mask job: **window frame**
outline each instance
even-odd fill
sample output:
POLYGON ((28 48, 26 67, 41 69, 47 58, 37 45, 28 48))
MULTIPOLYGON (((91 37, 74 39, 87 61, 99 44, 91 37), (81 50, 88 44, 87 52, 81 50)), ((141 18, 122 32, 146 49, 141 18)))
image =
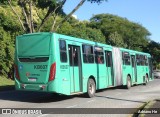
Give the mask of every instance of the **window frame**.
POLYGON ((68 62, 67 51, 67 47, 66 40, 60 38, 59 41, 59 47, 60 57, 60 61, 63 63, 67 63, 68 62), (65 43, 65 50, 62 50, 61 47, 61 41, 64 41, 65 43), (63 60, 61 55, 63 54, 61 53, 65 53, 66 59, 65 61, 61 61, 63 60))
POLYGON ((94 49, 92 45, 86 44, 82 44, 82 49, 83 59, 83 63, 90 64, 94 64, 95 62, 94 63, 95 60, 95 56, 94 58, 95 54, 94 56, 94 50, 92 49, 94 49), (87 54, 85 48, 86 50, 85 46, 90 46, 91 50, 91 53, 87 54), (91 56, 93 60, 90 59, 90 55, 91 56), (86 58, 85 59, 85 57, 86 57, 86 58), (85 60, 86 60, 86 61, 85 62, 85 60), (87 62, 87 60, 88 60, 88 61, 87 62), (91 60, 91 61, 90 62, 90 60, 91 60))
POLYGON ((122 57, 123 65, 125 65, 130 66, 131 64, 131 56, 129 52, 123 51, 122 53, 122 57), (125 56, 125 54, 126 52, 128 56, 125 56))
POLYGON ((103 47, 100 47, 100 46, 94 46, 95 62, 96 64, 105 64, 105 60, 104 60, 104 50, 103 47), (96 49, 95 48, 101 48, 101 52, 97 53, 96 52, 98 52, 98 51, 96 51, 96 49), (98 57, 100 56, 100 59, 98 60, 98 57), (100 60, 101 62, 98 62, 100 60), (98 56, 98 57, 97 57, 98 56), (96 57, 97 57, 97 58, 96 57), (102 58, 101 58, 102 57, 102 58))
POLYGON ((105 59, 106 63, 106 67, 112 67, 113 66, 113 62, 112 51, 106 50, 105 51, 105 57, 106 61, 105 59), (108 54, 109 54, 109 55, 108 56, 108 54))
POLYGON ((147 55, 140 54, 136 54, 136 61, 137 65, 140 66, 148 66, 148 64, 147 55), (137 62, 138 61, 139 59, 139 62, 137 62))

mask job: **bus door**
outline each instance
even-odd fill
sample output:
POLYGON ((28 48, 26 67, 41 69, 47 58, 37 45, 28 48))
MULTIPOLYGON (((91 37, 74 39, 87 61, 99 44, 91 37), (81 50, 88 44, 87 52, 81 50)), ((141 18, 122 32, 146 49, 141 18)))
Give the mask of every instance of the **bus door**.
POLYGON ((114 78, 113 69, 113 65, 112 52, 110 51, 105 51, 106 65, 106 70, 108 81, 107 79, 108 83, 108 86, 114 86, 114 78))
POLYGON ((80 47, 78 46, 72 45, 68 45, 69 57, 70 74, 70 79, 71 93, 73 93, 82 91, 82 86, 81 88, 82 84, 82 70, 81 66, 80 47))
POLYGON ((135 55, 131 55, 132 67, 132 78, 133 82, 137 82, 137 72, 135 59, 135 55))
POLYGON ((153 70, 152 65, 152 59, 150 58, 148 58, 149 64, 149 77, 152 79, 153 78, 152 75, 153 70))
POLYGON ((123 66, 123 78, 127 78, 128 74, 131 74, 132 70, 131 61, 131 57, 129 52, 122 52, 123 66))

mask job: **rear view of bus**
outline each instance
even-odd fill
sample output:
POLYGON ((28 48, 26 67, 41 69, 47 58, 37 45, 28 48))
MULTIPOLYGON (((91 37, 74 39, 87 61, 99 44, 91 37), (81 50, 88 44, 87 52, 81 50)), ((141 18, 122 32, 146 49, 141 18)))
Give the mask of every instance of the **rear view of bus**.
POLYGON ((17 90, 21 90, 40 91, 53 91, 55 90, 53 86, 53 81, 55 77, 56 67, 56 65, 53 53, 55 53, 53 51, 54 49, 52 45, 55 42, 51 42, 54 40, 51 40, 52 36, 52 34, 50 33, 36 33, 34 34, 29 34, 18 36, 16 39, 15 61, 15 71, 14 75, 15 79, 15 85, 17 90))

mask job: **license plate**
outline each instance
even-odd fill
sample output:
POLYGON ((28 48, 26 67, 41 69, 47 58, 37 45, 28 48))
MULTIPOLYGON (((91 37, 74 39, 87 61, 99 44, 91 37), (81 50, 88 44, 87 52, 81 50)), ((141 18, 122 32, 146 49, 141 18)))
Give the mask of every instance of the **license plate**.
POLYGON ((29 78, 28 81, 30 81, 34 82, 38 79, 34 78, 29 78))

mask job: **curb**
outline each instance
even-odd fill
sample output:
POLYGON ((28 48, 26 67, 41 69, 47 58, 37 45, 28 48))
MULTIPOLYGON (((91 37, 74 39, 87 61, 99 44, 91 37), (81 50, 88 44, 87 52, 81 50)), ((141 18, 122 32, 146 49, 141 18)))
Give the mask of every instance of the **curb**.
POLYGON ((132 114, 132 117, 139 117, 140 113, 138 112, 141 111, 151 102, 149 101, 145 103, 144 104, 137 108, 134 114, 132 114))
POLYGON ((153 100, 147 102, 138 108, 134 114, 133 113, 132 117, 145 117, 145 113, 139 113, 142 111, 143 109, 143 111, 148 109, 152 107, 156 102, 156 100, 157 99, 153 100))
POLYGON ((0 92, 4 91, 15 90, 15 86, 13 85, 9 85, 11 86, 0 86, 0 92))

